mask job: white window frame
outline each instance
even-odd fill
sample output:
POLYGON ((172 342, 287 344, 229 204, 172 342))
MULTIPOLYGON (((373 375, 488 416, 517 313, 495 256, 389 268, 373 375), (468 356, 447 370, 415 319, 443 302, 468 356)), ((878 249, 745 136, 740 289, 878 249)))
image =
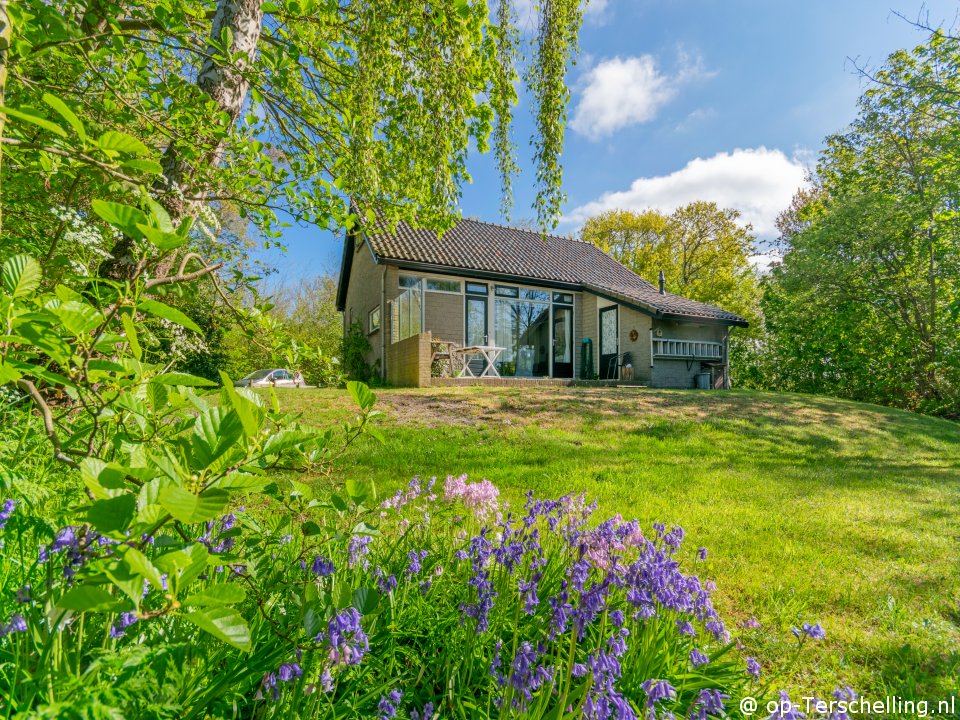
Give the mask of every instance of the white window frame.
POLYGON ((368 312, 368 334, 372 334, 380 330, 382 325, 382 317, 381 306, 378 304, 368 312), (373 320, 374 313, 376 313, 377 319, 376 325, 374 327, 373 320))

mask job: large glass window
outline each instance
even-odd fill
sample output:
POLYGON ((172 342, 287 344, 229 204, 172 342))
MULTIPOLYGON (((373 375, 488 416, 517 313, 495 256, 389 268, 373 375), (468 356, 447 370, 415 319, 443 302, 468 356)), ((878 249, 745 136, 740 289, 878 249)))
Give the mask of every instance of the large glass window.
POLYGON ((410 288, 419 286, 421 279, 419 276, 404 274, 399 274, 398 283, 400 288, 410 288))
POLYGON ((420 333, 422 329, 422 295, 419 286, 409 288, 399 295, 392 304, 392 333, 394 343, 420 333))
POLYGON ((431 278, 426 278, 426 290, 434 292, 460 293, 462 288, 461 281, 449 279, 431 278))
MULTIPOLYGON (((548 302, 536 302, 530 300, 499 298, 495 302, 495 333, 496 345, 505 348, 498 363, 498 370, 502 376, 511 376, 541 377, 549 375, 550 353, 550 306, 548 302)), ((521 297, 524 292, 533 293, 541 291, 521 291, 521 297)), ((549 300, 549 294, 544 292, 545 297, 549 300)))

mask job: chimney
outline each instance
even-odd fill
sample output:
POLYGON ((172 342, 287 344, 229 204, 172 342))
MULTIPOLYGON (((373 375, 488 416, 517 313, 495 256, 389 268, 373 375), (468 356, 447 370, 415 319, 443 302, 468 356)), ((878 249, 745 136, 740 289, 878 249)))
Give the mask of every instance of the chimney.
POLYGON ((659 273, 658 282, 659 280, 659 294, 665 294, 665 276, 662 268, 659 273))

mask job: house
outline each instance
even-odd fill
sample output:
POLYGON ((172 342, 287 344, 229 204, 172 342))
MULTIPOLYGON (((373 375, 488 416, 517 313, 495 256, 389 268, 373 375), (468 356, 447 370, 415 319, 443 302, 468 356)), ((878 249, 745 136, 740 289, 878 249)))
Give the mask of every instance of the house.
MULTIPOLYGON (((729 387, 728 341, 732 328, 748 326, 744 319, 728 311, 666 292, 662 272, 658 289, 590 243, 466 218, 442 235, 401 223, 393 230, 379 217, 370 225, 347 234, 337 293, 337 308, 344 313, 345 333, 357 322, 372 346, 367 360, 390 384, 419 386, 465 382, 459 379, 431 377, 431 366, 438 340, 491 349, 488 366, 483 356, 473 356, 468 365, 473 376, 495 367, 501 382, 562 383, 590 379, 628 381, 655 387, 729 387)), ((469 382, 490 381, 486 376, 469 382)))

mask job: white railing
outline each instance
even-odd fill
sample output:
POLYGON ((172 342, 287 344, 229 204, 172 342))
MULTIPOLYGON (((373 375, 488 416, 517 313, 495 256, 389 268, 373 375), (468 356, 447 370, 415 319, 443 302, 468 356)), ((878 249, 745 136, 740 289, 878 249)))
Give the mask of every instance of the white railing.
POLYGON ((652 337, 652 343, 653 357, 660 357, 711 359, 721 360, 723 356, 723 344, 715 342, 684 340, 652 337))

